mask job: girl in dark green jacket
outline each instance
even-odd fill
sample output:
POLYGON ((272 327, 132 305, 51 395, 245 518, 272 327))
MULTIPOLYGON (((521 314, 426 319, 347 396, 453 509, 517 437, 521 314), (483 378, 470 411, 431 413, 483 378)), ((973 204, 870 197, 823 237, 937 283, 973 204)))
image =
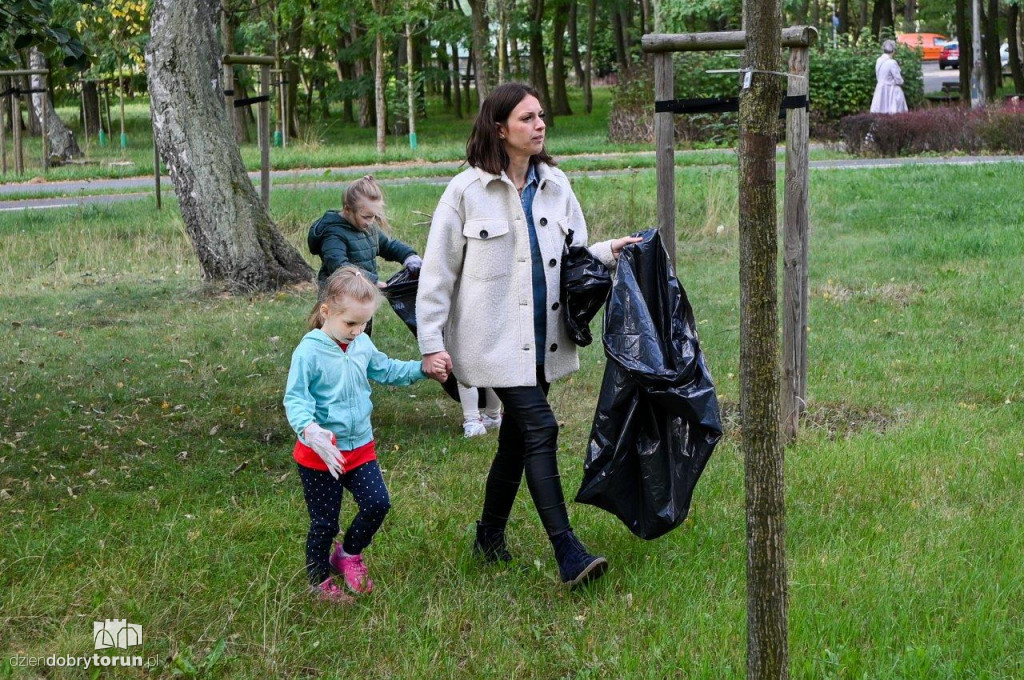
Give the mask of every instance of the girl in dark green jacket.
POLYGON ((317 276, 321 289, 327 278, 336 270, 346 264, 354 265, 366 271, 371 281, 383 288, 379 280, 376 262, 378 256, 387 260, 402 263, 404 267, 414 272, 418 271, 422 261, 411 247, 397 239, 390 238, 382 229, 388 226, 385 214, 385 205, 382 190, 372 176, 367 175, 353 183, 346 189, 342 211, 329 210, 310 227, 307 240, 310 252, 321 257, 323 263, 317 276))

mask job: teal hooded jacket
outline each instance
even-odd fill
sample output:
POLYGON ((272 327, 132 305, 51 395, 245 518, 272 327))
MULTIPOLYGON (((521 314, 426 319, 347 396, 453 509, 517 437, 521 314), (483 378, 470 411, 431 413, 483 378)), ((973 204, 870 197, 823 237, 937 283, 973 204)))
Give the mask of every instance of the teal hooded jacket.
POLYGON ((353 450, 371 441, 373 436, 370 418, 373 409, 369 380, 388 385, 409 385, 426 377, 418 360, 402 361, 392 359, 376 348, 367 334, 358 335, 345 351, 321 329, 314 329, 306 334, 293 352, 283 403, 290 426, 304 444, 303 432, 310 423, 315 422, 336 435, 338 448, 343 451, 353 450))

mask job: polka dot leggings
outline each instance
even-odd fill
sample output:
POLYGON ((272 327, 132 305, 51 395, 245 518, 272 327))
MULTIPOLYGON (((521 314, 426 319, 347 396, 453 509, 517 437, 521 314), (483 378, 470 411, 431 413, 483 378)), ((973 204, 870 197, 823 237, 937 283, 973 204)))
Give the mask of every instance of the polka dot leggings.
POLYGON ((353 496, 359 509, 345 533, 343 544, 344 551, 350 555, 360 554, 369 544, 383 522, 391 506, 388 490, 383 480, 378 462, 374 460, 366 463, 344 474, 336 481, 328 471, 317 470, 299 465, 298 469, 311 522, 306 543, 306 559, 307 571, 311 584, 320 584, 330 576, 329 560, 332 543, 339 531, 339 519, 343 490, 347 489, 353 496))

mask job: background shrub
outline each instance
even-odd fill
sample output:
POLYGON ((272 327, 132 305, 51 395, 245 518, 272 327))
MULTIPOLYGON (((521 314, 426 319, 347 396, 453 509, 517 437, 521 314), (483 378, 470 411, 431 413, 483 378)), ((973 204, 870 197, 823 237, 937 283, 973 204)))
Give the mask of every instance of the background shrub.
POLYGON ((1017 153, 1024 153, 1024 108, 1004 107, 973 111, 964 107, 937 107, 899 114, 860 114, 844 118, 840 125, 840 133, 848 151, 855 154, 893 156, 923 153, 960 151, 970 153, 981 151, 1017 153))

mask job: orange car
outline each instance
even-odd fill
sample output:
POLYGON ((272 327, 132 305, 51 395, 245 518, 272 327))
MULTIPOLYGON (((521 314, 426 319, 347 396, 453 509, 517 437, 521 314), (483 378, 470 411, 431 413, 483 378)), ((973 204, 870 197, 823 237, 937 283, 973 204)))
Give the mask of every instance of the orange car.
POLYGON ((923 53, 922 59, 925 61, 934 61, 939 59, 943 47, 949 40, 948 38, 939 34, 931 33, 907 33, 897 37, 896 41, 913 49, 920 49, 923 53))

